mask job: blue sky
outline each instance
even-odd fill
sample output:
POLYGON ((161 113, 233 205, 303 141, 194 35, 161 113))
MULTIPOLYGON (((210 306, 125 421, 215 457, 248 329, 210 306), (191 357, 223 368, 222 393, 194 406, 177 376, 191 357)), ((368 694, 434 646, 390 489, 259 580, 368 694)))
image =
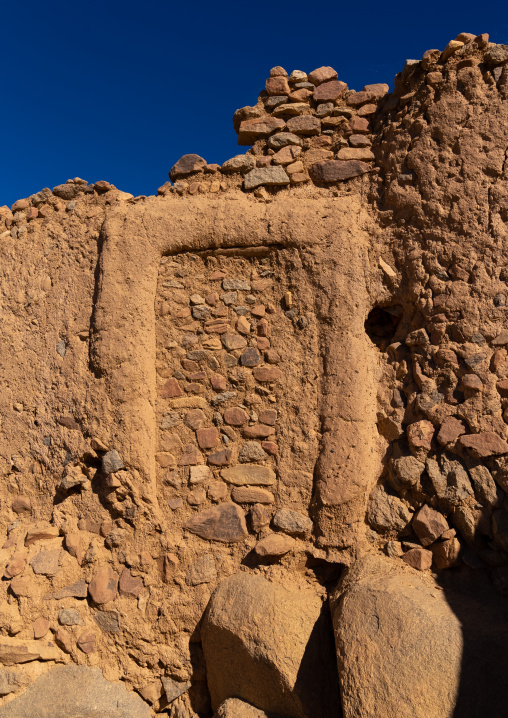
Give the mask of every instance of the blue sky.
POLYGON ((133 194, 153 194, 167 179, 169 170, 181 155, 192 152, 202 155, 208 162, 221 162, 247 148, 238 148, 231 118, 236 108, 255 102, 272 65, 309 71, 322 65, 332 65, 347 84, 356 90, 371 82, 392 82, 407 57, 419 59, 427 48, 442 48, 460 32, 489 33, 492 41, 508 44, 508 8, 503 2, 370 2, 288 2, 195 2, 88 0, 84 3, 26 1, 22 4, 11 2, 2 5, 2 39, 0 45, 3 99, 0 120, 2 155, 0 162, 0 205, 11 205, 15 200, 79 175, 90 182, 104 179, 133 194))

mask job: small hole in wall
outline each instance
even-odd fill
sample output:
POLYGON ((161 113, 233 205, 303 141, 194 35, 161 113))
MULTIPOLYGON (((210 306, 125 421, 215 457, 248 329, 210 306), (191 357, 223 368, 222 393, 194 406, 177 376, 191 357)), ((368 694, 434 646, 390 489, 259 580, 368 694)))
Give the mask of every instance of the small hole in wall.
POLYGON ((373 343, 382 351, 388 347, 394 338, 398 325, 402 317, 402 306, 398 305, 383 307, 374 307, 370 312, 365 322, 365 331, 373 343))

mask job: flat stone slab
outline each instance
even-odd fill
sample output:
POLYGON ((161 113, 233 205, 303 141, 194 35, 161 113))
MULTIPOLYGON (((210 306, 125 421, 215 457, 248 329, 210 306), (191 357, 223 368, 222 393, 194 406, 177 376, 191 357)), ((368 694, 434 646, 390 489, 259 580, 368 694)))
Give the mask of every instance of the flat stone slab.
POLYGON ((357 160, 330 160, 319 162, 313 165, 309 169, 309 173, 312 179, 319 182, 328 182, 343 181, 366 173, 371 169, 369 165, 364 162, 357 160))
POLYGON ((0 709, 0 718, 75 718, 151 718, 151 712, 148 706, 137 694, 130 692, 121 684, 113 684, 106 680, 99 668, 69 665, 55 668, 39 677, 25 693, 0 709))
POLYGON ((245 176, 244 183, 244 189, 247 190, 253 189, 261 185, 274 186, 282 186, 290 184, 290 180, 289 177, 283 168, 279 166, 274 167, 258 168, 252 170, 245 176))
POLYGON ((254 465, 238 465, 233 467, 221 470, 221 477, 228 483, 238 486, 245 486, 249 485, 256 486, 263 486, 275 484, 276 476, 273 470, 266 466, 254 465))
POLYGON ((210 509, 202 511, 190 519, 185 526, 186 529, 204 539, 225 542, 225 543, 242 541, 248 534, 245 521, 244 512, 235 503, 224 503, 210 509))

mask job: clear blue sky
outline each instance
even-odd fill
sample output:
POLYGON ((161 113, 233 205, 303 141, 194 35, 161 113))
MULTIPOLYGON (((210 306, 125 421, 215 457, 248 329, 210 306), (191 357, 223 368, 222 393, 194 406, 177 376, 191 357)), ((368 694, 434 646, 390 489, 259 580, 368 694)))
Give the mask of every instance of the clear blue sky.
POLYGON ((207 1, 122 0, 74 2, 28 0, 24 3, 9 1, 2 4, 0 54, 3 73, 0 121, 2 148, 0 163, 0 206, 78 176, 91 182, 103 179, 132 194, 153 194, 168 177, 167 172, 182 154, 194 152, 218 164, 247 148, 238 148, 231 118, 237 107, 254 104, 272 65, 309 71, 322 65, 332 65, 347 84, 356 90, 371 82, 392 82, 407 57, 419 59, 427 48, 442 48, 461 31, 490 33, 491 40, 508 44, 508 10, 505 2, 469 2, 355 1, 339 2, 207 1))

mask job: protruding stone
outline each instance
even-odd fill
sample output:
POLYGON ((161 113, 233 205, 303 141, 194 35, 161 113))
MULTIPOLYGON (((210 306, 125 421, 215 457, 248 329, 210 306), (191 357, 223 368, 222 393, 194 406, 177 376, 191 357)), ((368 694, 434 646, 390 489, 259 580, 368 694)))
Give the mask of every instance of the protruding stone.
POLYGON ((245 173, 252 169, 256 166, 256 161, 254 155, 240 154, 224 162, 221 168, 223 172, 230 173, 238 172, 245 173))
POLYGON ((313 99, 317 102, 333 102, 340 98, 347 88, 347 84, 341 81, 335 80, 324 82, 317 87, 313 94, 313 99))
POLYGON ((272 533, 260 540, 256 545, 254 550, 260 557, 272 557, 276 558, 284 556, 295 548, 296 544, 295 540, 289 536, 281 533, 272 533))
POLYGON ((316 85, 320 85, 321 83, 336 80, 338 76, 338 74, 332 67, 328 66, 324 66, 314 70, 308 74, 308 78, 310 82, 316 85))
POLYGON ((369 165, 363 162, 356 160, 345 161, 339 160, 326 160, 326 161, 315 163, 309 169, 309 173, 312 179, 318 182, 322 182, 326 183, 333 182, 342 181, 356 177, 366 173, 371 169, 369 165))
POLYGON ((432 565, 433 556, 432 552, 425 549, 415 548, 410 550, 404 554, 403 559, 405 563, 414 568, 421 571, 429 570, 432 565))
MULTIPOLYGON (((215 507, 203 511, 194 516, 186 523, 185 528, 192 533, 197 535, 204 539, 229 543, 233 543, 243 540, 247 535, 247 530, 243 511, 235 503, 224 503, 215 507)), ((228 470, 223 470, 221 473, 228 470)))
POLYGON ((312 520, 307 516, 303 515, 298 512, 287 509, 280 509, 275 515, 273 519, 273 525, 285 533, 294 536, 303 536, 311 532, 313 527, 312 520))
POLYGON ((137 598, 143 589, 143 580, 139 577, 133 577, 128 568, 125 567, 120 577, 119 586, 120 595, 133 597, 137 598))
POLYGON ((438 542, 433 544, 431 549, 435 565, 439 569, 444 569, 452 567, 458 563, 461 549, 460 542, 455 537, 447 540, 438 542))
POLYGON ((252 145, 259 139, 266 138, 277 130, 282 130, 286 124, 284 120, 267 115, 261 118, 255 118, 241 122, 238 135, 238 145, 252 145))
POLYGON ((225 423, 232 426, 241 426, 247 422, 249 418, 247 412, 239 407, 232 407, 225 410, 223 415, 225 423))
POLYGON ((424 505, 413 518, 412 525, 414 531, 424 547, 428 546, 438 539, 443 533, 449 529, 449 525, 444 516, 427 505, 424 505))
POLYGON ((232 489, 231 497, 233 501, 240 504, 244 503, 251 504, 270 504, 274 502, 274 496, 270 491, 257 487, 241 486, 237 486, 232 489))
POLYGON ((459 444, 469 452, 474 457, 479 459, 508 453, 508 443, 496 434, 492 432, 481 432, 483 433, 463 435, 459 438, 459 444))
POLYGON ((455 442, 461 435, 465 434, 467 430, 464 422, 457 418, 452 416, 449 416, 444 419, 437 436, 437 440, 441 446, 446 446, 455 442))
POLYGON ((169 173, 170 179, 174 181, 175 179, 186 176, 203 169, 207 163, 203 158, 195 154, 188 154, 182 156, 171 169, 169 173))
POLYGON ((119 576, 108 564, 104 564, 97 569, 88 587, 90 595, 95 604, 101 605, 105 604, 115 599, 117 595, 119 576))
POLYGON ((280 166, 272 166, 274 167, 257 168, 252 170, 245 176, 244 183, 244 190, 250 190, 262 185, 269 186, 283 186, 290 183, 290 179, 284 169, 280 166))
POLYGON ((316 117, 308 115, 304 115, 300 116, 294 117, 288 120, 287 125, 288 131, 297 135, 310 136, 319 134, 321 127, 321 121, 316 117))
POLYGON ((368 505, 367 518, 368 522, 373 528, 384 531, 392 529, 398 532, 404 531, 407 527, 412 517, 411 513, 405 504, 397 497, 388 495, 381 486, 376 486, 371 494, 368 505))

